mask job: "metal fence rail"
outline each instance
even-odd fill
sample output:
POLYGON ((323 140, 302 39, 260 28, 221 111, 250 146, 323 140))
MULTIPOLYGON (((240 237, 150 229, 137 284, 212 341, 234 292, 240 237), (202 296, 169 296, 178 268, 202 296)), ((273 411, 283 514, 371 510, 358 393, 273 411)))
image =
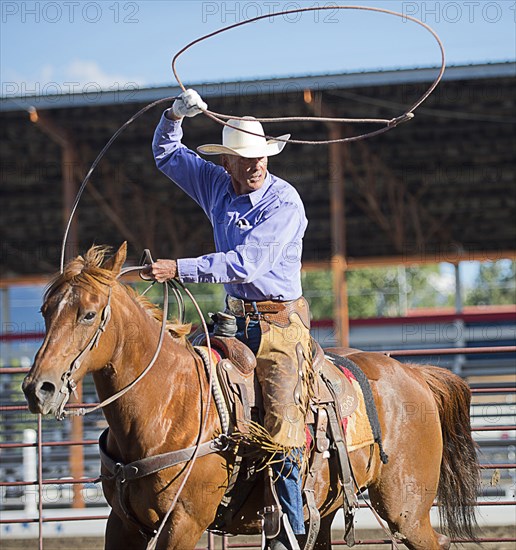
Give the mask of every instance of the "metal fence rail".
MULTIPOLYGON (((0 487, 37 487, 38 504, 37 518, 24 518, 0 519, 0 524, 38 523, 38 550, 43 550, 43 524, 53 522, 107 520, 107 515, 92 515, 85 517, 75 516, 71 517, 53 516, 43 517, 43 487, 51 485, 58 487, 66 485, 83 486, 99 483, 99 478, 90 477, 77 479, 43 479, 43 449, 49 447, 64 447, 68 448, 76 446, 85 447, 97 445, 97 439, 89 439, 54 441, 43 441, 42 415, 37 415, 36 441, 0 443, 0 449, 18 449, 37 448, 37 479, 33 481, 21 480, 0 482, 0 487)), ((516 353, 516 346, 492 346, 494 347, 429 349, 381 351, 388 356, 420 356, 465 354, 516 353)), ((516 392, 516 388, 505 384, 486 387, 471 388, 473 396, 486 396, 516 392)), ((472 432, 503 432, 516 431, 516 424, 508 424, 501 426, 472 426, 472 432)), ((261 545, 253 542, 237 543, 227 537, 222 537, 222 549, 239 548, 257 548, 261 545)), ((482 464, 481 468, 486 471, 493 470, 511 470, 516 468, 516 463, 482 464)), ((481 506, 516 506, 516 500, 499 501, 479 500, 477 504, 481 506)), ((357 541, 357 545, 379 545, 392 544, 391 539, 365 539, 357 541)), ((29 368, 0 368, 0 375, 26 374, 29 368)), ((0 406, 0 413, 27 411, 26 407, 17 405, 0 406)), ((489 543, 516 542, 516 538, 501 538, 479 538, 479 542, 489 543)), ((209 533, 206 549, 211 550, 215 547, 215 537, 209 533)), ((66 407, 94 407, 93 403, 77 403, 66 407)), ((463 544, 475 541, 461 539, 452 541, 463 544)), ((344 541, 333 541, 332 545, 345 546, 344 541)), ((360 508, 368 508, 367 503, 361 503, 360 508)))

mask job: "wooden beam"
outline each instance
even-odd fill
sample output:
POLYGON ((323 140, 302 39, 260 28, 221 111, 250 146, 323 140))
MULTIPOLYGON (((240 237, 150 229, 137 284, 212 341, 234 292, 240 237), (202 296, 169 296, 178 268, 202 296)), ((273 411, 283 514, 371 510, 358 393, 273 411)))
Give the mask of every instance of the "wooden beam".
MULTIPOLYGON (((78 189, 76 185, 74 176, 77 159, 75 152, 76 147, 72 139, 67 130, 62 128, 58 125, 45 113, 40 113, 33 107, 29 112, 30 120, 34 123, 61 148, 62 153, 61 160, 61 173, 63 186, 62 190, 63 204, 62 214, 63 218, 63 229, 66 228, 72 209, 78 189)), ((78 248, 78 233, 77 218, 75 217, 72 221, 68 235, 67 252, 65 256, 69 258, 76 255, 78 248)))
MULTIPOLYGON (((445 252, 428 252, 415 255, 411 255, 378 257, 365 257, 361 258, 347 257, 346 260, 348 270, 355 269, 403 265, 407 266, 414 265, 426 265, 444 263, 449 263, 453 264, 464 261, 477 261, 481 262, 505 260, 516 260, 516 250, 505 250, 501 251, 479 251, 445 252)), ((325 261, 309 262, 303 262, 303 271, 309 271, 331 269, 331 259, 325 261)))

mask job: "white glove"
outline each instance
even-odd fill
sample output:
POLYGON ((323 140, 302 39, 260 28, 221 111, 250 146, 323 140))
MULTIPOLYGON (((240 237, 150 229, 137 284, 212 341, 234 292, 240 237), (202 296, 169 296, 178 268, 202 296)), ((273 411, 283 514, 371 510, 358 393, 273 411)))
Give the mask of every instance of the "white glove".
POLYGON ((197 115, 208 108, 207 104, 203 101, 198 92, 192 89, 188 89, 180 95, 178 99, 175 100, 172 106, 172 112, 177 118, 188 117, 192 117, 197 115))

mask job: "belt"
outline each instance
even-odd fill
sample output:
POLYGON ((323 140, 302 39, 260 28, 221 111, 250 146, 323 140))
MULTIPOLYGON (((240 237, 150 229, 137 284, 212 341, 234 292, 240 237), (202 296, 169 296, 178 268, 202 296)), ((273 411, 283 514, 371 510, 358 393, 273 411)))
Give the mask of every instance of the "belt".
POLYGON ((295 301, 274 301, 270 300, 264 301, 247 301, 233 297, 228 295, 226 299, 228 310, 236 316, 245 316, 246 314, 269 313, 279 313, 286 310, 295 301))
POLYGON ((228 295, 226 299, 227 307, 228 311, 237 317, 245 317, 249 319, 259 315, 260 320, 283 327, 289 326, 291 319, 291 314, 297 313, 300 319, 308 330, 310 327, 310 315, 308 303, 303 297, 289 301, 263 301, 251 302, 238 299, 228 295))

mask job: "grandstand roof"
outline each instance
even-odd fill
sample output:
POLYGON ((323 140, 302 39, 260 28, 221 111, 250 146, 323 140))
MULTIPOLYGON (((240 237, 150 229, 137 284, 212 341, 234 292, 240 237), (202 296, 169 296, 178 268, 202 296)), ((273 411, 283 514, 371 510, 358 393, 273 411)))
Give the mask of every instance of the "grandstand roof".
MULTIPOLYGON (((417 112, 414 120, 378 137, 341 146, 345 185, 345 238, 348 260, 356 265, 404 261, 455 261, 467 259, 493 259, 516 255, 515 97, 516 67, 515 62, 449 67, 442 83, 417 112)), ((2 277, 43 275, 57 270, 63 229, 63 174, 68 172, 77 186, 93 160, 118 127, 151 100, 178 94, 178 87, 161 87, 82 94, 11 97, 0 100, 2 197, 2 277), (31 123, 25 109, 34 105, 47 126, 31 123), (73 151, 75 160, 63 159, 61 142, 73 151)), ((156 170, 149 145, 161 112, 158 106, 137 121, 118 139, 99 166, 78 209, 78 251, 98 242, 117 246, 127 238, 132 259, 137 261, 143 248, 150 247, 155 257, 195 256, 213 250, 211 229, 203 211, 156 170)), ((436 75, 436 68, 427 68, 202 84, 195 86, 209 101, 210 109, 230 114, 262 116, 313 116, 313 106, 304 102, 303 90, 310 89, 317 104, 339 116, 391 118, 400 114, 415 101, 436 75)), ((288 145, 282 155, 270 160, 270 171, 294 183, 305 202, 309 224, 305 241, 304 264, 326 263, 331 259, 329 182, 332 171, 327 146, 288 145)), ((220 127, 202 116, 185 122, 185 143, 191 147, 220 139, 220 127)), ((270 134, 292 133, 296 139, 327 139, 329 127, 321 123, 305 122, 293 124, 283 123, 265 128, 270 134)), ((357 134, 364 127, 343 127, 344 135, 357 134)))

